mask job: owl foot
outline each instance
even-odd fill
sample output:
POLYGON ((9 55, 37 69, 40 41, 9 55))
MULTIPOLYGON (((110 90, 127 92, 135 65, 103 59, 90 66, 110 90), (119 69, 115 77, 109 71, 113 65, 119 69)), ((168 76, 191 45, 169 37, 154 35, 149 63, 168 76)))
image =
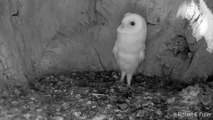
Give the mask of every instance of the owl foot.
POLYGON ((121 72, 121 75, 120 82, 123 83, 125 78, 126 73, 125 72, 121 72))
POLYGON ((132 74, 127 74, 127 86, 131 87, 129 86, 131 86, 132 74))

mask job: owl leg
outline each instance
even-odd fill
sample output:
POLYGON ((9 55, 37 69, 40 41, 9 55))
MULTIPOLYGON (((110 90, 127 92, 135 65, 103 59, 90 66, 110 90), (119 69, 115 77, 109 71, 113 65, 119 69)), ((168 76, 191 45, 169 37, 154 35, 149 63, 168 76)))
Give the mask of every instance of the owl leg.
POLYGON ((131 86, 131 82, 133 74, 129 73, 131 74, 127 74, 127 86, 131 87, 129 86, 131 86))
POLYGON ((125 72, 121 72, 121 75, 120 82, 124 82, 124 80, 126 73, 125 72))

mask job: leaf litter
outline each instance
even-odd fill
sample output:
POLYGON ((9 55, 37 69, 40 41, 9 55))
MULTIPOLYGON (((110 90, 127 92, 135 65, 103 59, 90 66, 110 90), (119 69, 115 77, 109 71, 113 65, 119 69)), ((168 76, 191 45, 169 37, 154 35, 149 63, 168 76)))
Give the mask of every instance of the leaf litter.
POLYGON ((0 100, 0 120, 180 120, 213 120, 213 90, 207 85, 201 83, 179 88, 169 82, 169 79, 165 77, 147 77, 137 73, 133 78, 131 88, 128 88, 125 83, 118 82, 120 77, 119 73, 112 71, 104 71, 102 72, 74 72, 62 75, 48 75, 38 79, 30 80, 28 88, 17 86, 5 89, 1 91, 0 100))

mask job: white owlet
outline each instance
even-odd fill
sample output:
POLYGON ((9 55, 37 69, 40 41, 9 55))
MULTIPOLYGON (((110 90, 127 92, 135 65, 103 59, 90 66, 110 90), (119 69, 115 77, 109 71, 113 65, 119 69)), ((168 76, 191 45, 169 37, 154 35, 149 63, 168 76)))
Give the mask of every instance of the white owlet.
POLYGON ((133 13, 126 13, 123 18, 121 24, 117 29, 117 38, 113 49, 113 53, 115 57, 117 63, 121 71, 121 76, 120 81, 124 83, 125 75, 127 80, 127 85, 130 87, 133 74, 135 73, 139 65, 143 60, 145 56, 145 44, 147 33, 147 25, 145 19, 141 16, 137 14, 133 13))

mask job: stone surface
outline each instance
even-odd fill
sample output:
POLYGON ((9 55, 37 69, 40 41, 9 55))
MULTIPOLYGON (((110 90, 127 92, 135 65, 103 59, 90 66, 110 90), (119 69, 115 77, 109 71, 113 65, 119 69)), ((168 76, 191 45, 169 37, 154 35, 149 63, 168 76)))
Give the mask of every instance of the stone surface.
MULTIPOLYGON (((192 35, 191 28, 179 19, 175 17, 179 6, 184 0, 59 0, 0 0, 0 74, 0 78, 6 81, 11 80, 24 81, 31 78, 41 76, 44 74, 71 71, 100 70, 118 70, 112 53, 112 49, 116 37, 115 32, 123 16, 127 12, 135 12, 142 15, 147 21, 148 25, 148 35, 146 45, 147 45, 145 61, 140 66, 139 71, 146 75, 169 76, 176 79, 181 79, 186 82, 199 78, 204 80, 213 73, 213 55, 206 52, 206 43, 202 40, 196 42, 192 35)), ((212 0, 205 0, 211 9, 213 8, 212 0)))

